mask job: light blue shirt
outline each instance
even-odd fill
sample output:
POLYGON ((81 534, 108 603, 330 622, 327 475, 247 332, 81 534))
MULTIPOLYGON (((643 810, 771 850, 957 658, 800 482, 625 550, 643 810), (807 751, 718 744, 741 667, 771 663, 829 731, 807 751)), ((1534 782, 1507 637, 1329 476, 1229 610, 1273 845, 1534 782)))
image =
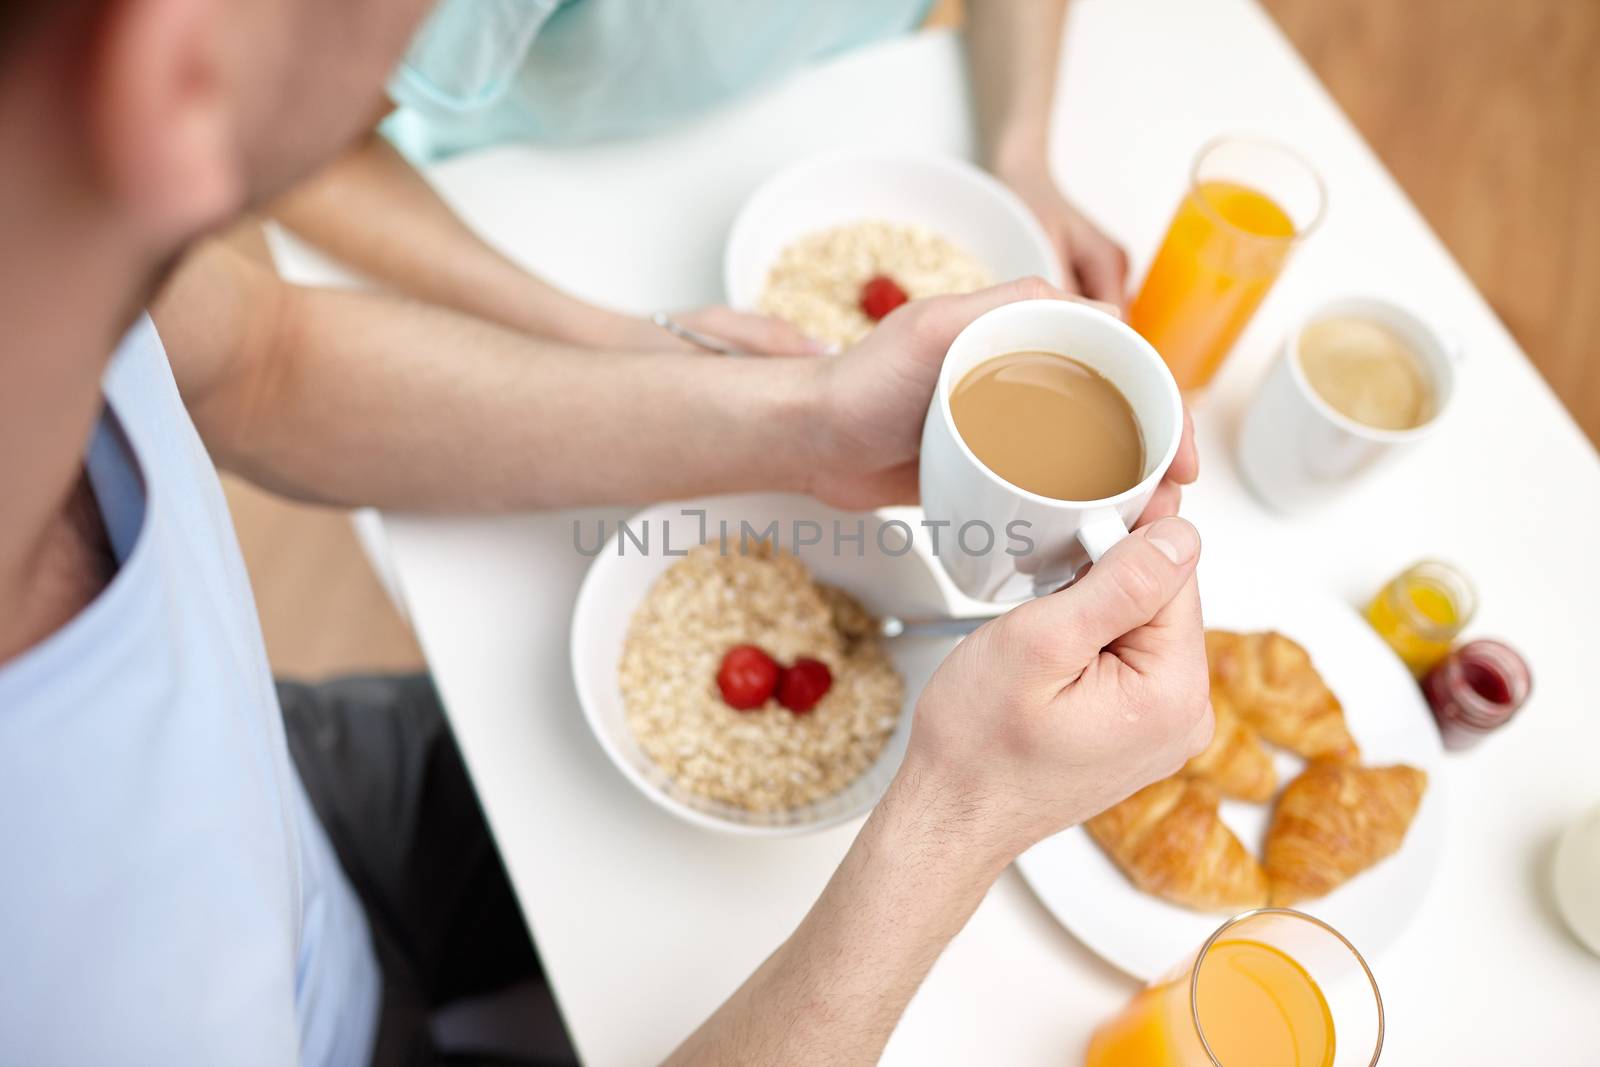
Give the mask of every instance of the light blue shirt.
POLYGON ((904 33, 924 21, 932 0, 442 0, 423 28, 390 87, 399 109, 385 124, 384 131, 413 160, 424 162, 479 147, 516 140, 572 143, 639 134, 660 128, 785 75, 807 63, 862 44, 904 33))
POLYGON ((248 581, 216 472, 180 400, 154 325, 145 317, 126 336, 102 380, 106 409, 86 454, 86 468, 120 566, 109 586, 78 616, 21 657, 0 665, 0 1063, 43 1067, 99 1064, 214 1067, 367 1064, 379 1009, 380 979, 364 915, 311 808, 291 762, 248 581))

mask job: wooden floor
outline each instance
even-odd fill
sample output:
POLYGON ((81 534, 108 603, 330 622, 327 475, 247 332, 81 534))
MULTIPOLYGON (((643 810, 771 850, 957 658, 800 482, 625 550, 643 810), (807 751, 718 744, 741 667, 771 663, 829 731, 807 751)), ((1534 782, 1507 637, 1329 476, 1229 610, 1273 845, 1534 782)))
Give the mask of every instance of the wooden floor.
MULTIPOLYGON (((1592 337, 1600 339, 1600 96, 1600 0, 1262 0, 1427 217, 1592 439, 1600 441, 1600 364, 1588 357, 1592 337)), ((230 484, 229 493, 276 670, 311 676, 352 669, 399 669, 421 665, 416 644, 369 571, 342 514, 285 506, 248 487, 230 484)), ((940 0, 937 18, 959 20, 960 0, 940 0)))

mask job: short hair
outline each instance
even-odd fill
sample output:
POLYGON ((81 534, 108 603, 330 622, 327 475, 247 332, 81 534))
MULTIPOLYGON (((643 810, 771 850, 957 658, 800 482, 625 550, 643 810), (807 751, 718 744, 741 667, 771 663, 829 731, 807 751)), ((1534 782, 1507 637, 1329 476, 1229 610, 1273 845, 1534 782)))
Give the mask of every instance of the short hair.
POLYGON ((102 0, 0 0, 0 62, 7 60, 32 35, 51 22, 91 7, 98 7, 102 0))

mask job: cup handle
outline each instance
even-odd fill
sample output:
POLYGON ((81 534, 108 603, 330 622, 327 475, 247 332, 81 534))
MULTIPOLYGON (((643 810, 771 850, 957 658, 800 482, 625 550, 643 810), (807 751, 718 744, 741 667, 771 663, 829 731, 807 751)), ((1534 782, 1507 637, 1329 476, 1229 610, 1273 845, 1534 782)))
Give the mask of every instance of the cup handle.
POLYGON ((1111 508, 1102 508, 1090 514, 1078 531, 1077 536, 1092 562, 1097 562, 1118 542, 1127 536, 1129 531, 1117 511, 1111 508))

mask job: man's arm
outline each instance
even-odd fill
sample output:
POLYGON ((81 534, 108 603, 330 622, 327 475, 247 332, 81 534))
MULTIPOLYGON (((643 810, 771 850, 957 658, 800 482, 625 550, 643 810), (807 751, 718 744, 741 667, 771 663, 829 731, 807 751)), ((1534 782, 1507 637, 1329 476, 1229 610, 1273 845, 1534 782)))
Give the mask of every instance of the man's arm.
MULTIPOLYGON (((497 323, 513 330, 590 348, 678 350, 684 346, 647 320, 596 306, 561 290, 519 266, 477 235, 448 207, 431 186, 387 140, 374 131, 342 157, 278 201, 270 210, 277 219, 308 241, 398 293, 497 323)), ((676 314, 685 324, 732 342, 746 351, 782 355, 812 355, 815 347, 796 331, 770 316, 739 313, 727 308, 708 308, 676 314)))
POLYGON ((819 360, 729 360, 684 354, 616 354, 601 360, 586 351, 530 337, 445 309, 369 293, 296 287, 214 240, 193 252, 159 296, 153 312, 190 413, 217 462, 285 495, 320 502, 422 510, 497 510, 643 501, 758 488, 804 490, 807 485, 808 416, 818 402, 819 360))
POLYGON ((1128 263, 1122 250, 1061 195, 1052 177, 1049 162, 1050 122, 1068 0, 971 0, 965 37, 984 163, 1022 198, 1045 228, 1062 262, 1068 290, 1121 306, 1128 263))
MULTIPOLYGON (((969 637, 944 662, 920 697, 906 761, 822 895, 792 936, 668 1061, 670 1065, 869 1064, 877 1061, 899 1016, 947 942, 961 929, 1003 867, 1030 845, 1109 806, 1150 782, 1173 773, 1209 743, 1212 727, 1199 600, 1193 575, 1200 548, 1196 532, 1179 518, 1161 517, 1118 544, 1073 587, 1018 607, 969 637)), ((1183 476, 1195 473, 1189 454, 1183 476)))
MULTIPOLYGON (((804 488, 847 507, 913 498, 921 421, 950 340, 974 317, 1012 300, 1058 296, 1036 278, 904 306, 887 317, 864 344, 832 360, 747 361, 667 356, 598 361, 445 312, 357 294, 298 290, 215 242, 190 258, 161 297, 156 313, 181 389, 214 455, 257 479, 313 498, 419 507, 548 506, 770 486, 804 488)), ((910 748, 895 781, 819 900, 788 941, 674 1054, 677 1063, 869 1063, 876 1059, 911 994, 1000 871, 1026 847, 1176 770, 1210 739, 1205 660, 1194 568, 1200 546, 1192 528, 1172 517, 1136 529, 1068 590, 1024 604, 962 641, 919 698, 910 748)), ((1185 483, 1196 475, 1192 435, 1187 432, 1169 477, 1185 483)), ((1167 484, 1145 517, 1175 510, 1177 485, 1167 484)))
POLYGON ((295 287, 216 240, 191 252, 159 296, 153 311, 186 403, 216 462, 280 493, 313 501, 415 510, 483 511, 626 503, 756 489, 805 491, 846 509, 914 501, 921 425, 946 350, 959 330, 983 311, 1014 300, 1061 296, 1038 279, 1022 279, 973 294, 916 302, 896 310, 860 345, 836 359, 755 360, 684 354, 615 354, 602 358, 439 308, 366 293, 295 287))
POLYGON ((1008 860, 991 841, 976 839, 961 810, 925 776, 903 772, 873 812, 816 904, 793 934, 667 1062, 673 1066, 875 1062, 909 1000, 946 944, 964 925, 1008 860))

